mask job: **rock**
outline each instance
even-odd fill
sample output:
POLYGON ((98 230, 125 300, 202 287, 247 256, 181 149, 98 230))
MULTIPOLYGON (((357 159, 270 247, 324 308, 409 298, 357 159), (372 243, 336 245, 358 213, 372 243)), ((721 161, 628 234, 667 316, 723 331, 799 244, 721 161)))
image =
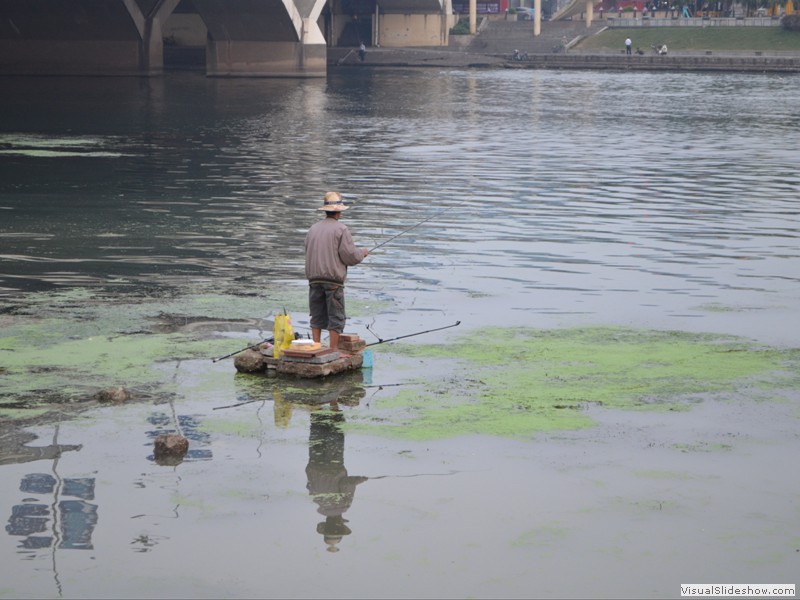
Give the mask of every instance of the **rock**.
POLYGON ((366 341, 364 340, 358 339, 350 341, 342 341, 340 337, 338 348, 343 351, 352 354, 358 352, 362 352, 366 347, 366 341))
POLYGON ((130 392, 123 387, 115 387, 109 388, 100 391, 95 395, 96 399, 100 402, 123 403, 131 398, 130 392))
POLYGON ((259 351, 253 349, 249 349, 235 355, 234 360, 234 365, 239 372, 244 372, 248 373, 253 372, 259 372, 266 369, 265 356, 259 351))
POLYGON ((156 459, 173 458, 182 458, 188 450, 188 440, 183 436, 176 434, 164 434, 157 437, 154 444, 154 455, 156 459))
POLYGON ((363 363, 363 357, 361 353, 357 353, 352 355, 343 355, 335 360, 324 363, 292 362, 284 360, 278 361, 277 368, 277 372, 282 375, 294 375, 303 378, 313 378, 322 377, 360 368, 363 363))

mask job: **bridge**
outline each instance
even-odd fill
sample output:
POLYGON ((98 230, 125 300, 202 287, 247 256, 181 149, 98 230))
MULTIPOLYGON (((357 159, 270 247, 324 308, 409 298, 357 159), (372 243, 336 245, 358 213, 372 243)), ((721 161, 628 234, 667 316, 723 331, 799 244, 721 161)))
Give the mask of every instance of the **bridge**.
POLYGON ((325 77, 327 69, 327 47, 339 45, 378 44, 385 47, 447 46, 450 28, 454 23, 451 0, 0 0, 0 75, 159 75, 165 70, 165 56, 175 55, 177 47, 203 53, 206 75, 226 77, 325 77))

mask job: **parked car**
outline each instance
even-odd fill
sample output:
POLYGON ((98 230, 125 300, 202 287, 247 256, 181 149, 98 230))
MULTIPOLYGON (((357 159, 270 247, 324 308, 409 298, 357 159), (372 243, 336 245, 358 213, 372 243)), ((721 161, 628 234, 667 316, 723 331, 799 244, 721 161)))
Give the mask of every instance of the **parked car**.
POLYGON ((533 20, 534 11, 530 8, 526 7, 516 7, 517 20, 533 20))

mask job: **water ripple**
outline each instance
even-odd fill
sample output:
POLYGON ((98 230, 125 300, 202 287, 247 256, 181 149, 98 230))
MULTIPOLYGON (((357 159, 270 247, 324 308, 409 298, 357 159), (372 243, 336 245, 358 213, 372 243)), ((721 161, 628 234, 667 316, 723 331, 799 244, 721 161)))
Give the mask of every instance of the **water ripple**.
MULTIPOLYGON (((16 131, 0 133, 0 209, 0 294, 11 297, 36 287, 144 282, 183 287, 204 280, 217 289, 263 288, 276 278, 302 282, 302 235, 318 217, 321 194, 339 188, 352 206, 345 219, 362 245, 375 245, 449 206, 454 208, 398 238, 371 259, 370 277, 393 289, 466 291, 474 298, 499 295, 524 298, 539 290, 632 296, 689 295, 727 303, 732 289, 796 296, 800 259, 800 184, 796 178, 800 116, 795 109, 800 81, 766 75, 509 71, 425 71, 332 74, 327 82, 208 81, 190 75, 147 84, 168 90, 155 101, 147 87, 108 89, 108 82, 60 83, 65 101, 46 134, 31 116, 42 99, 22 80, 5 112, 16 131), (97 122, 86 111, 80 95, 95 84, 120 103, 97 122), (191 98, 192 110, 170 98, 191 98)), ((571 306, 539 308, 547 312, 582 313, 573 300, 571 306)), ((364 285, 363 274, 354 269, 354 287, 364 285)))

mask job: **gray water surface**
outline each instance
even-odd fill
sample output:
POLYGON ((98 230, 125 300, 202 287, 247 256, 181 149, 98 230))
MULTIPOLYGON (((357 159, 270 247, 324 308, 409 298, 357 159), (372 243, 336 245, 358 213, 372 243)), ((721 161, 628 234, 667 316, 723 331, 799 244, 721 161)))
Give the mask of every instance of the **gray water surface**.
POLYGON ((262 289, 278 279, 302 282, 301 242, 325 190, 339 189, 353 206, 346 218, 360 244, 371 247, 447 207, 455 207, 390 243, 350 275, 353 289, 366 297, 383 292, 407 307, 410 290, 417 309, 439 306, 442 293, 450 300, 491 296, 492 314, 505 313, 508 324, 532 319, 546 326, 554 314, 679 328, 699 317, 712 329, 719 315, 695 310, 708 304, 750 312, 743 332, 787 344, 800 323, 786 312, 798 297, 798 159, 800 114, 795 100, 800 81, 794 77, 727 74, 384 70, 333 72, 327 81, 212 80, 190 73, 159 79, 12 79, 5 89, 0 147, 0 291, 10 300, 27 291, 69 286, 108 286, 122 293, 138 286, 168 287, 179 292, 262 289), (761 320, 765 308, 775 317, 761 320))
MULTIPOLYGON (((367 338, 370 323, 385 338, 460 321, 459 335, 490 325, 551 328, 590 323, 741 335, 775 346, 796 347, 800 338, 799 77, 738 74, 334 69, 326 81, 220 80, 174 73, 161 79, 8 78, 0 102, 0 307, 13 314, 31 292, 89 287, 118 297, 236 294, 259 297, 280 286, 304 293, 302 239, 328 189, 340 190, 351 206, 344 217, 359 244, 370 248, 433 216, 376 251, 349 274, 348 298, 361 304, 347 327, 367 338)), ((0 510, 7 520, 0 542, 0 597, 675 597, 682 582, 786 583, 796 574, 797 479, 781 467, 797 451, 796 404, 704 402, 685 413, 592 412, 597 428, 508 441, 481 436, 424 442, 387 439, 335 427, 316 411, 274 395, 236 409, 213 409, 260 397, 258 385, 233 374, 230 362, 180 361, 155 366, 178 392, 175 402, 98 408, 76 419, 34 427, 37 447, 1 465, 0 510), (191 454, 176 468, 152 462, 152 437, 175 421, 191 441, 191 454), (329 492, 346 470, 347 485, 329 492)), ((357 394, 336 419, 370 418, 370 408, 387 396, 363 380, 321 395, 357 394)), ((373 377, 384 385, 425 371, 378 355, 373 377)), ((262 318, 279 310, 265 302, 262 318)))

